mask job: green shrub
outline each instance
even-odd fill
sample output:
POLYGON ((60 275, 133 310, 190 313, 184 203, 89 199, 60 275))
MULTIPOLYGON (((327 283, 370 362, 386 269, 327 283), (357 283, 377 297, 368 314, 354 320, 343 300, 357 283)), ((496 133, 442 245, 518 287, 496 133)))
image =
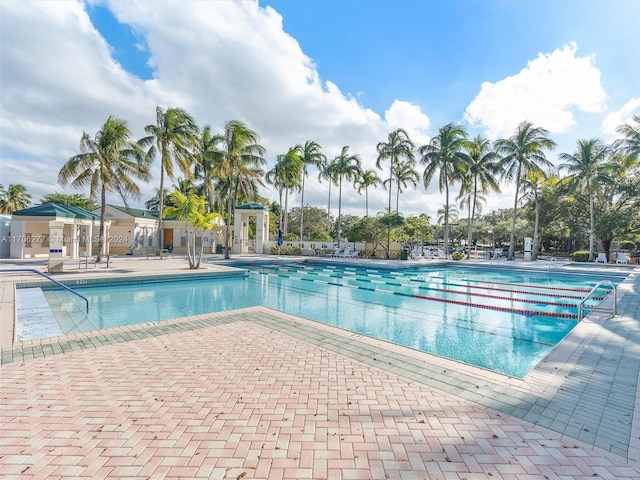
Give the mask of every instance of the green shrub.
POLYGON ((281 246, 275 246, 271 247, 271 255, 302 255, 303 251, 301 247, 289 245, 281 246))
POLYGON ((572 260, 576 262, 586 262, 588 261, 590 252, 588 251, 576 251, 572 253, 572 260))
POLYGON ((451 258, 454 260, 461 260, 465 258, 466 257, 466 253, 457 251, 452 253, 451 258))

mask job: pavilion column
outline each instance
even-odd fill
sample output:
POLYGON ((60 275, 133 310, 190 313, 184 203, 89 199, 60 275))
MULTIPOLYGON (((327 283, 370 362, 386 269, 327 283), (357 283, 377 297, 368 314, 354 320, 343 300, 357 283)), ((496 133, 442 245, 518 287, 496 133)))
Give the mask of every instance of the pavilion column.
POLYGON ((63 235, 64 223, 57 221, 49 221, 49 250, 48 273, 52 273, 61 272, 63 269, 63 242, 64 238, 63 235))

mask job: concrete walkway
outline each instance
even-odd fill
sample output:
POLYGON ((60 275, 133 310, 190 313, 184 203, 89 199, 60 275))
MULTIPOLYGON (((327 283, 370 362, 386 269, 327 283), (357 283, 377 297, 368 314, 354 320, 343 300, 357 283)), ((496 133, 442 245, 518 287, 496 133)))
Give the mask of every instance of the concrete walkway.
MULTIPOLYGON (((0 375, 0 467, 4 478, 185 478, 450 479, 640 478, 640 424, 634 410, 640 403, 637 386, 640 373, 640 271, 625 270, 632 274, 619 288, 618 317, 593 314, 581 322, 556 349, 521 381, 260 307, 15 344, 6 344, 6 302, 16 276, 2 275, 2 343, 0 375)), ((186 259, 153 259, 119 258, 110 265, 79 269, 70 262, 56 279, 187 273, 186 259)), ((202 270, 208 273, 222 267, 214 263, 202 270)), ((546 265, 516 264, 522 268, 542 268, 546 265)), ((0 268, 17 268, 5 263, 0 268)))

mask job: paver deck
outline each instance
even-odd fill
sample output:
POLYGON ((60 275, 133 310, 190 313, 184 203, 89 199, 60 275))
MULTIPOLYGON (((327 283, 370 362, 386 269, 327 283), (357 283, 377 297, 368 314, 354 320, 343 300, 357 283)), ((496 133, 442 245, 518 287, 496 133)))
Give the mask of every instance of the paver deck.
MULTIPOLYGON (((640 429, 635 415, 640 367, 640 278, 637 270, 620 288, 619 315, 611 319, 600 313, 582 321, 552 353, 522 381, 259 307, 27 342, 3 347, 0 371, 0 470, 4 478, 187 478, 447 479, 640 478, 640 429)), ((139 265, 145 272, 181 270, 166 260, 139 265)), ((130 263, 96 275, 130 274, 137 269, 130 263)))

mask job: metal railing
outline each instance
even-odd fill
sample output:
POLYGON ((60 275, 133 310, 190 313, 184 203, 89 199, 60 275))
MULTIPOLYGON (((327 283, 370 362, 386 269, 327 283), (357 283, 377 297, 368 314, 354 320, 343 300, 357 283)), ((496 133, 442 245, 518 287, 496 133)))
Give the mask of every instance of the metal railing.
POLYGON ((591 290, 580 302, 578 306, 578 320, 581 321, 583 317, 584 304, 589 298, 593 294, 604 285, 608 284, 612 288, 613 292, 613 305, 612 309, 600 307, 589 307, 588 310, 593 311, 607 312, 611 310, 612 312, 612 316, 617 316, 617 289, 613 282, 609 280, 602 280, 595 285, 591 290))
POLYGON ((36 269, 4 269, 0 271, 2 273, 25 272, 35 273, 42 276, 51 281, 62 288, 70 292, 84 300, 86 307, 86 313, 89 313, 89 303, 88 299, 79 293, 69 287, 54 279, 48 275, 36 269))

